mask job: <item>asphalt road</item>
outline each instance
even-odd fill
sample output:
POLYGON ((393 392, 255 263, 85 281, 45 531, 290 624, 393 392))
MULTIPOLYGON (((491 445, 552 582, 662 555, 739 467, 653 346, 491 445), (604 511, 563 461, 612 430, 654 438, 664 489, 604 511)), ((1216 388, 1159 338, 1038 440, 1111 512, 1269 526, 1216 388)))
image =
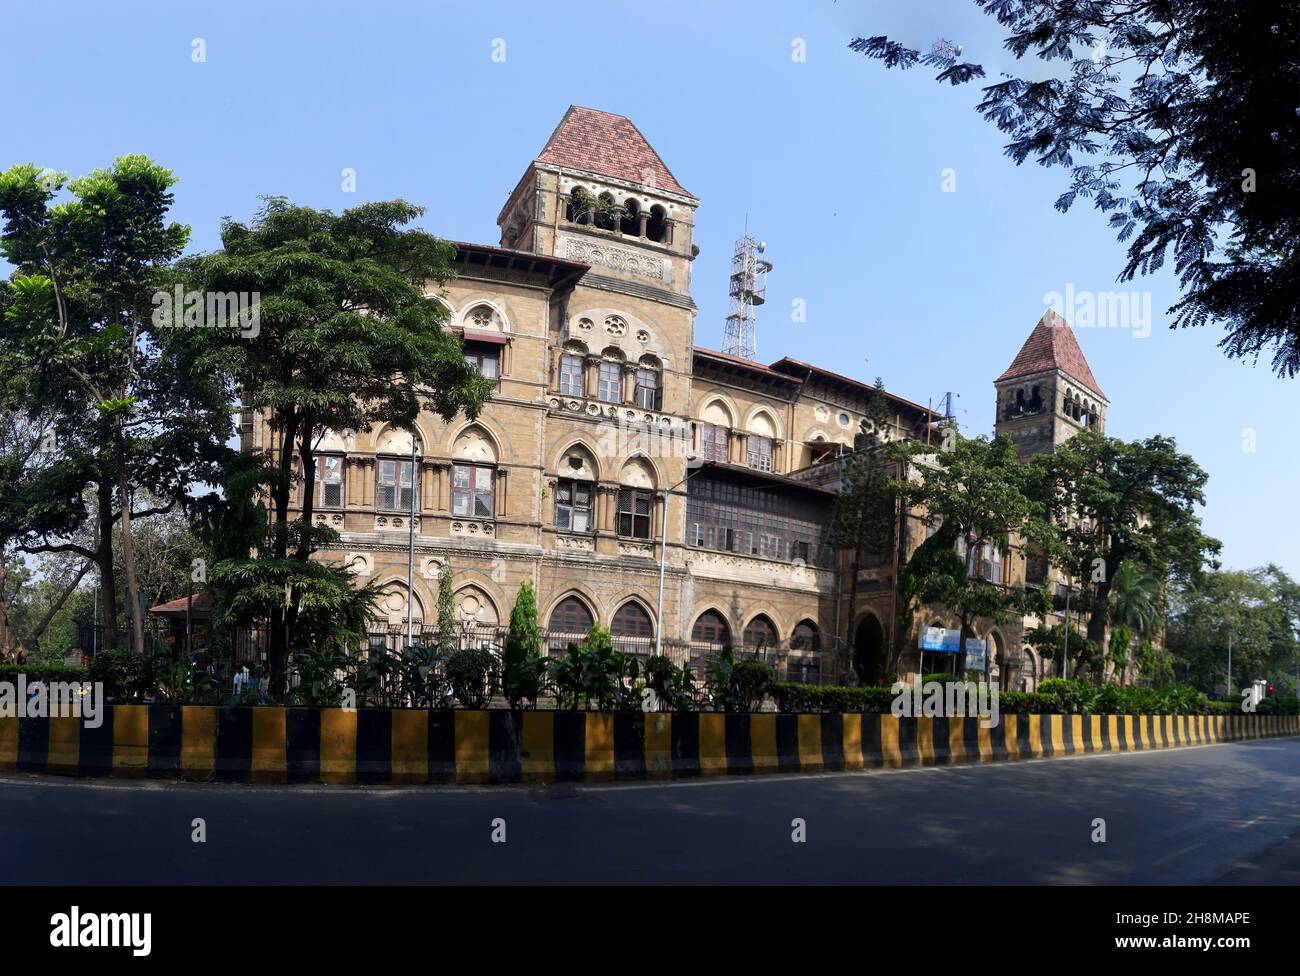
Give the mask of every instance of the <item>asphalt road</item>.
POLYGON ((1300 739, 1281 739, 1158 752, 902 771, 710 780, 705 782, 550 788, 423 788, 251 787, 73 780, 15 776, 0 778, 0 882, 116 883, 551 882, 1162 883, 1300 883, 1300 739), (205 820, 206 843, 192 841, 193 819, 205 820), (792 841, 795 817, 805 824, 806 842, 792 841), (492 842, 496 818, 504 819, 505 843, 492 842), (1105 843, 1093 842, 1096 818, 1105 820, 1105 843))

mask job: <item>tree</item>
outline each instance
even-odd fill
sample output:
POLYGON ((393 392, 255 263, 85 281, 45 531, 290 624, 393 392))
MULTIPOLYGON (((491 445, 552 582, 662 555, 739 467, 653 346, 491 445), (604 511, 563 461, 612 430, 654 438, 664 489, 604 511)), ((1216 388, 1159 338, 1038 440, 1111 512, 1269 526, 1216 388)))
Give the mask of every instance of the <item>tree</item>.
POLYGON ((1112 623, 1116 625, 1112 639, 1112 659, 1117 670, 1126 668, 1129 661, 1129 651, 1134 633, 1142 638, 1150 635, 1159 617, 1160 581, 1131 559, 1125 559, 1117 568, 1111 587, 1112 603, 1111 607, 1112 623))
MULTIPOLYGON (((892 485, 892 477, 898 466, 898 455, 888 449, 890 416, 882 378, 877 379, 855 439, 853 452, 842 459, 843 477, 831 519, 827 539, 829 546, 850 552, 850 578, 848 626, 852 627, 855 616, 862 560, 885 557, 894 550, 897 524, 897 498, 892 485)), ((859 680, 870 681, 880 676, 860 673, 859 680)))
MULTIPOLYGON (((258 327, 240 332, 206 329, 189 333, 194 359, 225 379, 231 396, 240 395, 245 410, 268 418, 275 443, 262 454, 264 484, 273 521, 268 547, 260 556, 287 597, 267 607, 272 684, 280 688, 304 592, 318 573, 307 566, 316 550, 337 543, 337 532, 313 524, 316 443, 328 431, 362 430, 381 424, 412 430, 423 408, 449 420, 460 411, 473 418, 493 387, 465 361, 458 338, 444 329, 446 308, 425 294, 426 286, 450 280, 453 246, 408 225, 424 211, 402 200, 364 204, 341 214, 294 205, 281 198, 267 198, 251 224, 227 220, 222 227, 223 250, 181 263, 181 277, 207 293, 258 295, 258 327), (300 481, 302 502, 296 518, 289 512, 300 481)), ((224 576, 230 581, 257 576, 252 569, 224 576)))
POLYGON ((1172 594, 1168 641, 1177 667, 1186 681, 1210 692, 1218 687, 1234 692, 1255 678, 1279 678, 1292 672, 1298 648, 1297 630, 1300 626, 1288 589, 1295 583, 1275 565, 1246 571, 1214 571, 1180 584, 1172 594), (1232 646, 1232 676, 1230 689, 1227 669, 1229 638, 1232 646))
MULTIPOLYGON (((0 343, 8 366, 20 373, 24 408, 50 426, 45 448, 52 457, 34 483, 23 466, 7 465, 4 492, 20 500, 5 530, 18 535, 17 547, 28 552, 74 552, 97 563, 101 580, 106 645, 117 644, 117 596, 112 527, 117 524, 129 606, 139 606, 132 522, 159 511, 157 504, 136 509, 135 496, 143 489, 168 509, 184 499, 190 484, 209 480, 212 454, 230 434, 228 401, 210 373, 190 369, 172 353, 169 332, 153 320, 154 301, 168 269, 188 241, 188 227, 165 221, 177 177, 145 156, 120 156, 111 167, 71 181, 27 163, 0 173, 0 212, 6 220, 0 235, 0 254, 16 267, 1 295, 0 343), (97 525, 92 548, 66 537, 89 516, 83 492, 93 484, 97 525), (53 203, 66 184, 72 198, 53 203)), ((143 626, 139 613, 132 613, 134 649, 143 651, 143 626)), ((14 395, 16 385, 7 385, 0 395, 14 395)))
MULTIPOLYGON (((1026 474, 1011 440, 1003 435, 991 441, 984 437, 968 439, 951 429, 944 438, 945 451, 921 444, 908 445, 914 475, 898 485, 899 494, 909 508, 921 508, 937 531, 915 550, 900 581, 900 596, 909 616, 917 604, 936 603, 946 606, 959 618, 962 637, 973 636, 971 623, 978 618, 1002 623, 1010 609, 1022 603, 1022 595, 991 578, 993 550, 1006 552, 1014 536, 1037 538, 1041 531, 1038 508, 1026 493, 1026 474)), ((986 656, 986 674, 991 663, 986 656)))
MULTIPOLYGON (((1036 456, 1027 464, 1029 493, 1049 516, 1052 531, 1043 545, 1052 563, 1065 572, 1071 589, 1072 609, 1087 619, 1086 636, 1094 648, 1105 648, 1107 626, 1112 619, 1111 596, 1117 572, 1126 559, 1146 568, 1160 581, 1192 580, 1220 550, 1220 543, 1202 532, 1197 507, 1205 504, 1204 489, 1209 477, 1190 456, 1178 452, 1175 440, 1160 435, 1129 443, 1091 431, 1081 431, 1051 453, 1036 456)), ((1078 671, 1086 659, 1072 655, 1078 671)))
POLYGON ((437 642, 440 653, 448 654, 459 646, 458 633, 458 624, 455 611, 454 594, 454 581, 451 564, 448 560, 444 565, 439 576, 437 600, 437 642))
POLYGON ((540 693, 545 669, 540 652, 542 637, 539 624, 535 593, 530 580, 523 580, 510 615, 502 662, 502 692, 512 708, 517 709, 526 701, 534 701, 540 693))
MULTIPOLYGON (((1063 212, 1083 198, 1107 216, 1120 241, 1130 241, 1120 281, 1160 270, 1171 250, 1183 290, 1170 327, 1222 322, 1228 334, 1220 344, 1232 358, 1271 352, 1274 371, 1289 377, 1300 371, 1300 248, 1300 119, 1295 110, 1300 74, 1294 39, 1300 35, 1300 6, 1294 3, 1222 3, 1211 0, 1098 0, 1062 3, 1045 0, 974 0, 1009 32, 1003 47, 1018 60, 1032 53, 1053 77, 1028 79, 1000 70, 1001 79, 984 87, 977 109, 1010 138, 1004 152, 1019 165, 1031 157, 1041 165, 1067 167, 1071 183, 1055 204, 1063 212)), ((852 39, 850 47, 891 67, 909 68, 919 62, 940 69, 937 79, 957 86, 987 75, 982 64, 958 61, 960 50, 948 46, 926 53, 884 36, 852 39)))

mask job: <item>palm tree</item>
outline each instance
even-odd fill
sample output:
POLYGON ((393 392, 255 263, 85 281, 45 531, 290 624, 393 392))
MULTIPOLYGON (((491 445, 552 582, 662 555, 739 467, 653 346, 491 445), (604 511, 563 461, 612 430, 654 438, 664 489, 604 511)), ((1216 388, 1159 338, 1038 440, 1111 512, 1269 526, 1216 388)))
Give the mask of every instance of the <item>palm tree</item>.
MULTIPOLYGON (((1159 615, 1159 581, 1136 562, 1126 559, 1117 568, 1112 580, 1110 592, 1112 622, 1139 636, 1146 636, 1150 634, 1159 615)), ((1127 666, 1129 649, 1124 647, 1125 668, 1127 666)))

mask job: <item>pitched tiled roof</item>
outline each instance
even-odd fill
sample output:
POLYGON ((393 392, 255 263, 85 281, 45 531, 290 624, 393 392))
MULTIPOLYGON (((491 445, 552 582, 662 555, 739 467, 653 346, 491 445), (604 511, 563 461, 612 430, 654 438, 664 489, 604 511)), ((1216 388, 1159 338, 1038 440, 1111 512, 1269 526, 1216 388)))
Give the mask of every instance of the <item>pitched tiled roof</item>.
POLYGON ((626 117, 593 109, 571 105, 549 139, 538 158, 542 162, 586 171, 630 182, 649 184, 669 192, 690 195, 677 181, 659 156, 632 122, 626 117))
POLYGON ((996 381, 1012 379, 1058 368, 1100 396, 1104 397, 1068 322, 1053 310, 1049 309, 1035 327, 1010 366, 996 381))

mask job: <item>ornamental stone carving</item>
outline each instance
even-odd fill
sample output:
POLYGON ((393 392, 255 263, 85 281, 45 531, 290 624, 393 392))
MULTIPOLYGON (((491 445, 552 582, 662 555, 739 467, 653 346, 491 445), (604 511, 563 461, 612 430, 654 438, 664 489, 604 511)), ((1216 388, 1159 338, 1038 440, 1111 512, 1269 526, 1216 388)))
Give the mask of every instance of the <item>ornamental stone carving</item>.
POLYGON ((620 272, 638 275, 658 280, 664 279, 664 263, 661 259, 625 248, 599 242, 567 238, 565 242, 565 257, 571 260, 620 272))

